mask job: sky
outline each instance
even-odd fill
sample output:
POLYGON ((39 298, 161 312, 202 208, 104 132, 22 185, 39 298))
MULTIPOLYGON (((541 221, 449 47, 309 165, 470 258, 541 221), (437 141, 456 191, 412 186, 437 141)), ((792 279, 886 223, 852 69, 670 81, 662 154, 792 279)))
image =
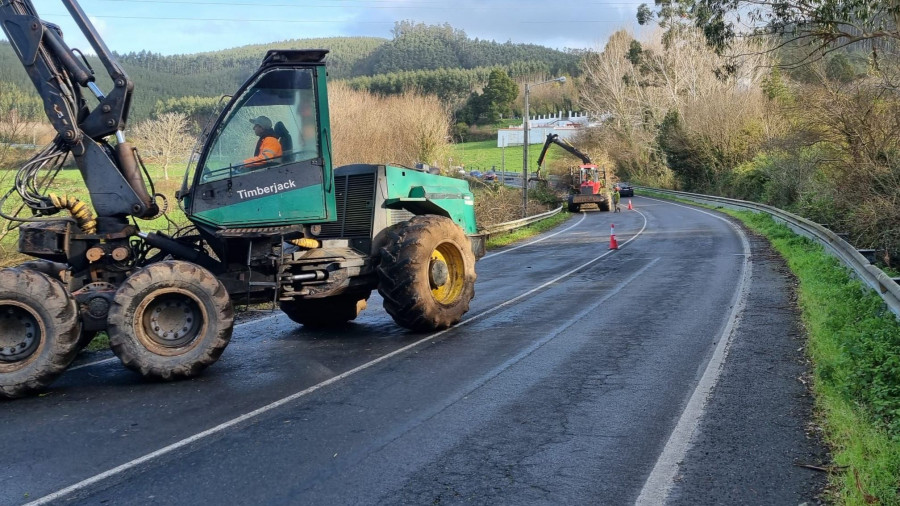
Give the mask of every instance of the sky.
MULTIPOLYGON (((301 38, 348 36, 371 36, 390 39, 395 21, 408 20, 432 25, 446 23, 465 32, 468 37, 505 42, 530 43, 558 49, 600 49, 610 34, 619 29, 640 30, 634 18, 641 0, 316 0, 80 0, 81 7, 91 20, 110 49, 120 53, 145 50, 168 55, 212 51, 252 44, 268 43, 301 38)), ((69 46, 92 52, 60 0, 31 0, 42 19, 59 25, 69 46)))

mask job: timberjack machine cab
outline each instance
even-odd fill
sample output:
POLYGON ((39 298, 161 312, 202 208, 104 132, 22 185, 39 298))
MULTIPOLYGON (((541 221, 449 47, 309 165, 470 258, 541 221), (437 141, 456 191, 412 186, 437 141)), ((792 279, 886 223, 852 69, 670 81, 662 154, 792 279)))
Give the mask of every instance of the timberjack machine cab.
POLYGON ((276 302, 289 319, 309 327, 339 326, 357 317, 375 288, 383 296, 385 309, 399 325, 418 332, 445 328, 460 322, 474 295, 475 260, 483 254, 484 244, 476 229, 473 196, 465 181, 406 167, 362 164, 333 168, 325 60, 327 50, 270 50, 259 68, 232 97, 201 141, 201 149, 175 197, 190 222, 171 234, 141 231, 138 220, 155 219, 170 208, 165 197, 156 191, 135 147, 126 141, 125 133, 134 86, 75 0, 62 0, 112 79, 113 88, 105 93, 96 83, 94 71, 80 52, 66 45, 60 28, 39 18, 30 0, 0 0, 0 23, 44 103, 44 109, 58 136, 18 171, 14 187, 1 198, 0 214, 19 230, 18 250, 35 259, 0 272, 0 396, 18 397, 42 390, 62 373, 80 349, 100 331, 107 331, 112 349, 126 366, 151 378, 173 379, 193 376, 217 360, 232 337, 233 303, 276 302), (90 198, 52 193, 51 182, 69 154, 73 155, 90 198), (31 211, 20 217, 15 208, 31 211))
POLYGON ((582 204, 596 204, 601 211, 610 211, 610 201, 608 192, 606 171, 594 164, 588 156, 564 139, 560 139, 558 135, 550 132, 547 136, 537 161, 539 172, 541 168, 546 154, 550 146, 554 144, 562 148, 571 154, 581 159, 582 163, 577 169, 570 169, 570 176, 572 184, 569 192, 567 205, 569 212, 579 212, 582 204))

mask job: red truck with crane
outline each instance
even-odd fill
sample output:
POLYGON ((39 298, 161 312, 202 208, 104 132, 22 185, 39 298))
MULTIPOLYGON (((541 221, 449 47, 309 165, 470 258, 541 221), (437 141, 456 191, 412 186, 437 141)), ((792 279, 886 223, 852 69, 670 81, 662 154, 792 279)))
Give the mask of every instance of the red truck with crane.
POLYGON ((560 138, 557 133, 551 133, 547 136, 537 162, 539 172, 550 145, 555 144, 583 161, 577 170, 571 170, 570 175, 572 182, 567 200, 567 207, 570 212, 579 212, 582 205, 589 204, 594 204, 602 211, 610 211, 610 200, 607 190, 607 178, 605 169, 600 168, 591 161, 590 157, 565 140, 560 138))

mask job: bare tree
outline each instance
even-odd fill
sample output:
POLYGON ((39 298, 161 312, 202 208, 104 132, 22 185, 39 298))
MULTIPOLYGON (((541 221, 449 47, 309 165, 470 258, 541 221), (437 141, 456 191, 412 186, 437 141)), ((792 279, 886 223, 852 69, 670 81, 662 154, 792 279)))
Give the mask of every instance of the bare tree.
POLYGON ((150 160, 162 164, 165 179, 169 180, 168 168, 171 163, 185 159, 188 155, 195 142, 195 138, 188 131, 189 124, 187 115, 183 113, 171 112, 161 114, 155 119, 144 120, 136 125, 131 131, 135 145, 139 147, 142 154, 150 160))
POLYGON ((585 84, 581 98, 582 105, 596 118, 608 117, 602 145, 619 168, 625 168, 628 173, 623 175, 659 181, 665 179, 663 162, 658 136, 665 117, 672 114, 679 118, 682 130, 693 139, 696 146, 718 158, 727 153, 734 154, 726 160, 742 158, 748 151, 747 137, 744 133, 750 123, 763 125, 766 120, 760 85, 765 76, 769 56, 765 50, 751 50, 749 41, 743 41, 731 50, 747 53, 746 64, 727 76, 716 73, 729 56, 719 55, 703 44, 703 34, 695 29, 685 28, 678 31, 658 31, 646 40, 640 42, 624 31, 613 34, 603 50, 587 55, 583 63, 585 84))

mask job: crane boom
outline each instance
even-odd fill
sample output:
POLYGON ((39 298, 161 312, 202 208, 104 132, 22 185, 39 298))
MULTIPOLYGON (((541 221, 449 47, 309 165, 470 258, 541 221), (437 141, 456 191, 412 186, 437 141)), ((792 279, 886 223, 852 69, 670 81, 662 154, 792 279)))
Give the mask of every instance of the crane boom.
POLYGON ((61 0, 64 4, 100 59, 113 83, 113 89, 104 94, 96 84, 93 70, 79 50, 70 48, 63 39, 62 31, 57 25, 41 20, 30 0, 7 0, 0 3, 0 24, 44 104, 44 111, 58 135, 53 143, 24 165, 17 177, 16 189, 30 208, 39 215, 52 214, 60 210, 57 201, 44 194, 33 184, 38 170, 61 164, 69 152, 73 153, 98 216, 103 217, 152 216, 158 211, 139 171, 133 148, 125 140, 123 131, 127 121, 134 85, 104 43, 76 0, 61 0), (88 106, 84 96, 88 90, 99 102, 92 108, 88 106), (114 149, 105 139, 113 133, 117 141, 114 149))
POLYGON ((538 169, 542 166, 544 158, 551 144, 555 144, 582 160, 582 163, 586 165, 593 163, 588 155, 583 153, 565 140, 559 138, 558 134, 554 133, 549 133, 546 139, 541 152, 537 160, 538 169))

